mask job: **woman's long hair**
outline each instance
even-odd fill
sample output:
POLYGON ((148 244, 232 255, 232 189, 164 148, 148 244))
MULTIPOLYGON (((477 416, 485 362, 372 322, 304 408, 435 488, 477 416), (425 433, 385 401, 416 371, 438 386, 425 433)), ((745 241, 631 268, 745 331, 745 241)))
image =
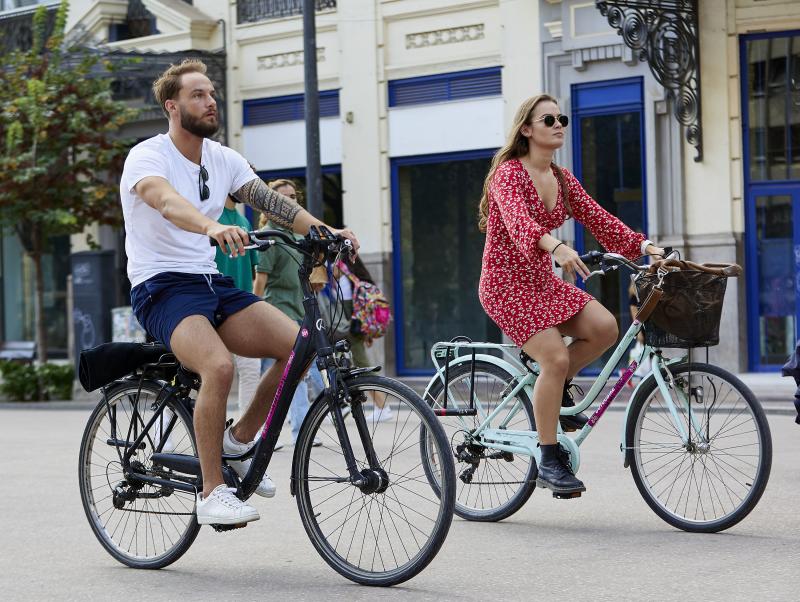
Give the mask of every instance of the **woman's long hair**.
MULTIPOLYGON (((489 191, 492 180, 499 165, 508 160, 518 158, 527 154, 529 149, 528 139, 521 132, 521 128, 525 125, 530 123, 535 108, 540 102, 549 101, 557 104, 557 99, 547 94, 541 94, 525 100, 516 113, 510 132, 505 144, 494 156, 484 183, 482 196, 480 200, 478 216, 479 220, 479 230, 485 233, 488 217, 489 191)), ((569 199, 569 192, 563 172, 557 164, 551 163, 559 181, 562 197, 568 216, 572 218, 572 211, 569 199)))

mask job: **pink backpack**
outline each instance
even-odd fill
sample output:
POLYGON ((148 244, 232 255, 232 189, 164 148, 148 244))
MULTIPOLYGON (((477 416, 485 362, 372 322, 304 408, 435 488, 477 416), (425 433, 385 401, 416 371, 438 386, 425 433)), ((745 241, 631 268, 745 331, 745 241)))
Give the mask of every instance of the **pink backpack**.
POLYGON ((345 263, 341 261, 338 264, 339 269, 346 275, 353 285, 353 310, 351 318, 351 332, 362 337, 368 345, 374 340, 385 335, 392 318, 389 303, 378 286, 372 283, 361 280, 353 274, 345 263))

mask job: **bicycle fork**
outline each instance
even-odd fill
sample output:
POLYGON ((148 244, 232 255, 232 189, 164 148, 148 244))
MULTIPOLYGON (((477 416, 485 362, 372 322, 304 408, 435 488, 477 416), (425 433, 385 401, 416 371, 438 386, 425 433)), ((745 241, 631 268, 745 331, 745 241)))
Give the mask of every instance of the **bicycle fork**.
POLYGON ((352 399, 345 383, 337 370, 334 379, 329 379, 329 371, 325 370, 321 372, 328 392, 327 401, 347 467, 350 482, 364 493, 381 493, 385 491, 389 484, 388 476, 381 466, 373 446, 368 425, 364 415, 362 402, 351 404, 351 413, 364 449, 369 467, 359 471, 355 456, 342 413, 342 402, 351 403, 352 399))

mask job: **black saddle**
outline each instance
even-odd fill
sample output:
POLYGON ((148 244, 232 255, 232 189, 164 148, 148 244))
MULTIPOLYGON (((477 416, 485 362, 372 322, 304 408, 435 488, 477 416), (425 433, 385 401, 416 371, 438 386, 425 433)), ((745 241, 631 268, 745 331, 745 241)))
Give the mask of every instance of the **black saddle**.
POLYGON ((156 364, 162 368, 177 371, 178 365, 176 358, 164 345, 157 343, 116 342, 102 344, 92 348, 83 350, 80 354, 78 370, 80 383, 87 392, 93 391, 123 377, 133 373, 149 364, 156 364))

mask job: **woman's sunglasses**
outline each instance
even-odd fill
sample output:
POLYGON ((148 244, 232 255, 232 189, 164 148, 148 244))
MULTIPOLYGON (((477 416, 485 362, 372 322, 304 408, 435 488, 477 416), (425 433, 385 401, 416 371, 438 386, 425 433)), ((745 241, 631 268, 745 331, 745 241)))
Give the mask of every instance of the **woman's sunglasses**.
POLYGON ((553 127, 558 120, 562 127, 566 127, 569 123, 569 119, 567 115, 562 114, 555 116, 551 114, 546 114, 534 121, 543 121, 546 127, 553 127))
POLYGON ((198 185, 200 200, 203 201, 207 200, 210 196, 210 190, 206 183, 209 179, 209 175, 205 167, 201 165, 200 168, 198 180, 198 185))

